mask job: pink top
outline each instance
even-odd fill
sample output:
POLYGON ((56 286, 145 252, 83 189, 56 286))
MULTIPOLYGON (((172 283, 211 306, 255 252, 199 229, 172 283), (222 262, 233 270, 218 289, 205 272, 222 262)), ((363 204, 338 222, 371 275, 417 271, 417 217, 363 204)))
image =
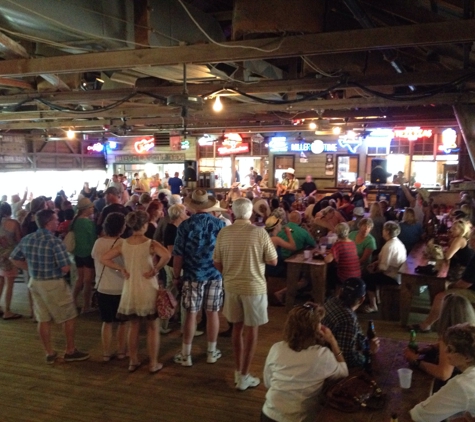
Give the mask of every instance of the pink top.
POLYGON ((347 242, 342 241, 338 241, 332 246, 331 252, 337 265, 337 275, 340 281, 343 282, 350 278, 354 277, 361 278, 361 272, 359 260, 355 243, 351 241, 347 242))

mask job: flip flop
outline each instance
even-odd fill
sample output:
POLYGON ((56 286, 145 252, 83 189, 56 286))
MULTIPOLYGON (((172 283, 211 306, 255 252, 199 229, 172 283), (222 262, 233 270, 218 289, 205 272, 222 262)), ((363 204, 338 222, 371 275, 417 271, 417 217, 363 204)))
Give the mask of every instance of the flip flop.
POLYGON ((3 316, 3 320, 12 320, 22 318, 22 315, 21 314, 17 314, 15 313, 10 316, 8 317, 3 316))
POLYGON ((417 332, 418 333, 430 333, 431 331, 431 329, 422 329, 420 325, 421 324, 412 324, 414 325, 409 325, 408 328, 409 330, 413 330, 417 332))
POLYGON ((152 376, 153 375, 161 371, 163 368, 164 367, 163 364, 159 363, 158 363, 156 367, 154 369, 150 369, 149 372, 152 376))
POLYGON ((378 309, 376 308, 372 308, 371 306, 367 305, 362 308, 363 313, 374 313, 378 312, 378 309))
POLYGON ((130 373, 132 373, 138 370, 142 364, 143 363, 139 362, 135 364, 129 364, 128 371, 130 373))

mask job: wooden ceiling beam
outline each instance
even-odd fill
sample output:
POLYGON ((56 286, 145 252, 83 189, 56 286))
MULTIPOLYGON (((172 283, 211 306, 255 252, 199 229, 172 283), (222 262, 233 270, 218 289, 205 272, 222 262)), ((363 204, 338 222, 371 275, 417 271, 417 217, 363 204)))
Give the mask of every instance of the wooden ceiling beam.
MULTIPOLYGON (((84 103, 102 105, 106 102, 114 102, 120 100, 135 91, 144 91, 156 95, 165 97, 169 95, 182 93, 183 89, 181 85, 148 88, 144 87, 138 89, 120 89, 96 91, 54 92, 55 93, 21 94, 0 96, 0 108, 15 105, 29 99, 33 100, 41 98, 58 105, 79 105, 84 103)), ((374 89, 379 87, 418 86, 429 86, 446 84, 473 73, 472 71, 462 70, 444 71, 387 75, 371 75, 350 79, 360 84, 374 89)), ((337 82, 338 78, 326 79, 303 79, 264 81, 255 84, 242 86, 236 82, 235 86, 250 94, 276 93, 307 92, 325 90, 337 82)), ((216 84, 189 84, 187 88, 190 95, 204 95, 225 88, 230 83, 218 83, 216 84)), ((139 101, 143 98, 151 98, 143 94, 138 94, 132 101, 139 101)), ((337 89, 342 90, 354 87, 351 83, 347 86, 342 86, 337 89)))
POLYGON ((293 36, 282 38, 272 38, 223 43, 227 46, 220 46, 212 44, 202 44, 186 46, 106 52, 28 59, 13 59, 0 62, 0 76, 9 77, 31 76, 50 73, 67 73, 106 70, 126 69, 141 66, 155 66, 188 63, 211 63, 300 56, 326 54, 342 53, 383 49, 433 45, 449 43, 466 43, 475 41, 475 19, 378 28, 293 36))

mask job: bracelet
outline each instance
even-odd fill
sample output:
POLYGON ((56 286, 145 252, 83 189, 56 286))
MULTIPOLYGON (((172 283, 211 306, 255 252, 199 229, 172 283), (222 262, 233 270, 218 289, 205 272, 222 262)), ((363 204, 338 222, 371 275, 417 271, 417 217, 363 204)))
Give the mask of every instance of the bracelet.
POLYGON ((343 352, 342 351, 338 352, 340 353, 334 354, 336 358, 337 358, 343 354, 343 352))

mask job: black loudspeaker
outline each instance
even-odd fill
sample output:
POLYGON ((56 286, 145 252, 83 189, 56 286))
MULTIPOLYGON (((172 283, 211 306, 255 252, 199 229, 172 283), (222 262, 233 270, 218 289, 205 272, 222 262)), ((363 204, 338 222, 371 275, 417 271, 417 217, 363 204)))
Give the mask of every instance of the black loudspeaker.
POLYGON ((388 178, 390 174, 387 171, 387 159, 372 159, 371 164, 371 176, 370 181, 375 184, 386 183, 388 178))
POLYGON ((184 178, 185 182, 196 182, 197 180, 197 162, 192 160, 186 160, 184 163, 184 178))

